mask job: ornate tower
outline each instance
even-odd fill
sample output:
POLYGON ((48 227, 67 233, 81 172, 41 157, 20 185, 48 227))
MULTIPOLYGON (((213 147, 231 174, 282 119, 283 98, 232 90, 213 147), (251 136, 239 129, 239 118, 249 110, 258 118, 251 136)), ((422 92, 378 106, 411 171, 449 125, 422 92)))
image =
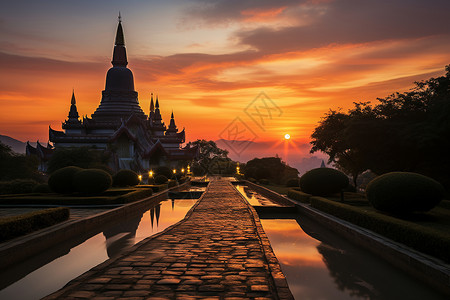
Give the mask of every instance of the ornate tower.
POLYGON ((99 106, 92 116, 93 121, 106 122, 111 122, 119 124, 121 119, 127 119, 131 114, 135 114, 139 117, 145 119, 147 118, 140 106, 138 100, 138 94, 134 89, 134 78, 131 70, 127 68, 127 63, 128 64, 121 18, 119 14, 119 18, 114 47, 112 63, 113 67, 107 71, 105 89, 102 93, 102 99, 99 106))

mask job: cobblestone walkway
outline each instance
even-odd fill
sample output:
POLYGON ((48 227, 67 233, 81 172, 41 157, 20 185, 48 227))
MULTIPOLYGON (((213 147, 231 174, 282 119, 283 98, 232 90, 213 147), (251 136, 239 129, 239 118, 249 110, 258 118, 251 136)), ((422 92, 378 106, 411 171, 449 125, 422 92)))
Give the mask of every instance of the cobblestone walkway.
POLYGON ((186 220, 173 227, 167 231, 141 242, 124 255, 107 261, 70 282, 65 288, 44 299, 116 299, 120 298, 137 299, 261 299, 293 299, 281 270, 255 212, 242 198, 229 182, 224 180, 217 180, 210 183, 209 188, 186 220))

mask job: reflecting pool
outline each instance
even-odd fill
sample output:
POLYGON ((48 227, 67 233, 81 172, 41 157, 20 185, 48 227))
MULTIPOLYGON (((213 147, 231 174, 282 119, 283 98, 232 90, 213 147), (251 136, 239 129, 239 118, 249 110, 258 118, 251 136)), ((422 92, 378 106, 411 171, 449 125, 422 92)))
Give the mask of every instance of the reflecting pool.
POLYGON ((168 200, 163 201, 144 212, 139 212, 126 218, 108 224, 94 232, 88 233, 84 236, 66 242, 43 253, 10 268, 0 273, 0 299, 39 299, 63 287, 66 283, 106 260, 121 253, 133 245, 146 238, 165 229, 183 219, 191 207, 196 203, 196 199, 168 200))
POLYGON ((252 206, 280 206, 280 205, 261 195, 250 188, 244 185, 235 185, 235 187, 244 197, 252 206))
POLYGON ((275 254, 287 279, 291 291, 296 299, 396 299, 415 299, 419 300, 428 299, 447 299, 426 285, 405 273, 393 267, 383 260, 372 254, 340 237, 314 220, 290 216, 292 219, 261 219, 264 230, 268 237, 275 254))

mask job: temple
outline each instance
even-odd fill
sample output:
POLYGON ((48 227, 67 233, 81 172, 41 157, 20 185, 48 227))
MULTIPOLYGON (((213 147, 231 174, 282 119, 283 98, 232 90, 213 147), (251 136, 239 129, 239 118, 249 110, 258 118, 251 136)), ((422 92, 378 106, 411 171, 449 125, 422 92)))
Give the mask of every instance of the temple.
POLYGON ((74 90, 72 95, 68 117, 62 124, 63 131, 58 131, 49 127, 49 140, 53 145, 48 144, 46 148, 38 143, 37 148, 27 144, 27 154, 38 156, 41 162, 40 170, 45 171, 45 164, 55 149, 62 148, 89 147, 110 152, 112 157, 109 166, 114 170, 129 169, 141 172, 157 166, 163 165, 173 167, 194 160, 198 154, 198 147, 181 147, 185 140, 185 129, 179 131, 176 125, 173 110, 168 128, 162 120, 158 96, 154 97, 152 92, 148 117, 144 112, 139 104, 138 95, 134 88, 134 80, 132 71, 127 66, 128 64, 121 18, 119 17, 112 60, 112 67, 107 71, 105 87, 100 104, 91 117, 80 117, 78 113, 74 90))

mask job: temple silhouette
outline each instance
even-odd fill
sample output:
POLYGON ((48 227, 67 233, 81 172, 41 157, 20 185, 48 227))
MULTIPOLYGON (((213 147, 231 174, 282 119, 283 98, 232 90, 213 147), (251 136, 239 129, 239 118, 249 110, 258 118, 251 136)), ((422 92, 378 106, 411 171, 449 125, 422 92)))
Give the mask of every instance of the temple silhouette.
POLYGON ((161 116, 158 96, 154 99, 152 92, 148 117, 139 105, 138 95, 134 87, 134 79, 132 71, 127 67, 128 63, 121 18, 119 14, 118 24, 113 52, 112 66, 108 71, 106 77, 105 90, 102 91, 102 98, 100 104, 90 118, 86 116, 80 119, 76 105, 75 92, 72 93, 68 118, 62 124, 63 131, 54 130, 49 125, 49 140, 53 145, 49 143, 45 147, 38 142, 36 147, 31 146, 27 141, 26 151, 27 155, 36 155, 40 161, 40 170, 45 172, 47 163, 55 149, 64 148, 89 147, 109 151, 111 155, 110 167, 114 170, 125 169, 131 169, 137 171, 144 171, 154 167, 163 165, 171 167, 176 166, 181 162, 194 160, 199 152, 198 147, 182 146, 185 141, 185 129, 179 131, 175 123, 173 110, 168 128, 164 123, 161 116))

